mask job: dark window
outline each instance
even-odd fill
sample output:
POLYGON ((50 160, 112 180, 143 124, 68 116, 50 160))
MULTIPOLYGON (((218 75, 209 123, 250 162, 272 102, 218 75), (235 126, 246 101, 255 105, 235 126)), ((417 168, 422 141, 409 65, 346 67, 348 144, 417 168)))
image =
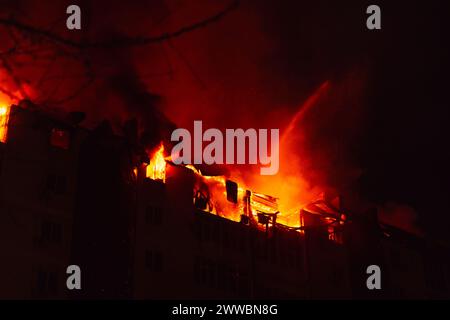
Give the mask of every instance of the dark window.
POLYGON ((200 225, 202 225, 202 235, 201 239, 206 242, 209 242, 210 240, 210 227, 209 222, 206 221, 200 225))
POLYGON ((57 278, 57 274, 58 273, 49 271, 40 270, 37 272, 36 285, 36 289, 38 294, 56 294, 57 292, 58 282, 57 278))
POLYGON ((230 264, 216 261, 206 258, 196 257, 194 267, 194 278, 195 282, 204 287, 215 288, 225 292, 230 292, 237 294, 240 292, 245 295, 249 291, 248 282, 248 277, 245 273, 241 275, 238 267, 230 264))
POLYGON ((199 284, 203 284, 204 282, 204 274, 203 265, 204 267, 203 259, 199 257, 197 257, 195 258, 194 267, 194 278, 195 282, 199 284))
POLYGON ((66 177, 61 175, 53 174, 49 174, 47 178, 47 190, 48 190, 58 195, 62 195, 66 193, 66 186, 67 184, 66 177))
POLYGON ((226 291, 227 289, 228 284, 229 286, 228 280, 226 277, 226 270, 227 266, 223 263, 219 263, 217 267, 218 279, 218 288, 221 290, 226 291))
POLYGON ((145 220, 147 224, 154 225, 161 225, 162 223, 162 208, 158 207, 151 206, 147 206, 145 210, 145 220))
POLYGON ((249 279, 247 273, 243 272, 240 275, 239 273, 238 283, 239 289, 238 287, 239 292, 239 296, 242 298, 248 298, 250 291, 250 284, 249 279))
POLYGON ((40 231, 39 240, 40 244, 60 244, 62 239, 62 226, 58 223, 46 220, 43 220, 40 225, 40 231))
POLYGON ((230 239, 231 241, 233 240, 229 238, 228 228, 224 228, 222 236, 222 241, 223 247, 228 248, 230 247, 230 239))
POLYGON ((47 273, 42 271, 38 271, 37 278, 37 290, 39 293, 43 293, 46 291, 47 287, 47 273))
POLYGON ((57 128, 53 128, 51 132, 50 140, 50 144, 55 147, 64 149, 68 150, 70 143, 70 133, 66 130, 57 128))
POLYGON ((246 253, 247 251, 247 239, 246 234, 245 232, 241 232, 238 239, 239 239, 238 248, 240 253, 246 253))
POLYGON ((286 259, 287 257, 287 263, 289 267, 294 268, 295 266, 295 257, 293 252, 291 251, 290 250, 287 254, 286 259))
POLYGON ((432 261, 428 263, 428 268, 429 272, 427 274, 428 285, 430 289, 436 292, 444 292, 447 290, 446 283, 445 269, 443 264, 435 261, 432 261))
POLYGON ((329 277, 329 281, 332 286, 337 288, 341 287, 343 283, 342 278, 343 271, 342 271, 337 268, 332 267, 329 277))
POLYGON ((216 287, 216 282, 217 264, 207 259, 197 257, 195 261, 194 270, 194 275, 196 282, 204 286, 209 287, 216 287))
POLYGON ((295 263, 295 267, 298 268, 303 268, 302 253, 302 247, 298 246, 296 250, 294 251, 295 263))
POLYGON ((226 186, 227 196, 227 200, 233 203, 237 203, 238 201, 238 187, 237 183, 234 182, 229 180, 226 180, 226 186))
POLYGON ((277 260, 278 250, 277 245, 273 239, 272 240, 272 241, 268 243, 268 258, 271 263, 276 264, 278 259, 277 260))
POLYGON ((265 239, 265 235, 262 235, 258 234, 255 240, 256 252, 256 257, 260 259, 266 261, 268 257, 267 246, 267 240, 265 239))
POLYGON ((218 223, 214 223, 213 225, 212 232, 212 241, 217 245, 219 245, 220 244, 220 240, 221 228, 219 224, 218 223))
POLYGON ((145 265, 148 270, 155 272, 161 272, 163 267, 163 260, 161 252, 151 251, 146 251, 145 256, 145 265))
POLYGON ((219 276, 224 278, 226 283, 225 289, 228 291, 235 293, 237 292, 238 284, 238 273, 236 269, 236 268, 227 264, 222 270, 223 273, 219 276))
POLYGON ((48 275, 48 291, 51 293, 56 293, 57 291, 57 276, 56 272, 49 272, 48 275))
POLYGON ((206 283, 208 287, 215 287, 216 271, 215 265, 214 263, 210 261, 206 261, 205 268, 205 275, 206 283))

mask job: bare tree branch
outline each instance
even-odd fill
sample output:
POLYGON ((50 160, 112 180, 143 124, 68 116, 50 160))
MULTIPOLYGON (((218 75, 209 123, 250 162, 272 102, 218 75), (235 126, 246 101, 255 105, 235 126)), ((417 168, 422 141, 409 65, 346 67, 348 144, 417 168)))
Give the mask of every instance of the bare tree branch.
POLYGON ((6 70, 6 71, 14 82, 16 86, 23 98, 28 98, 28 96, 23 88, 22 83, 22 82, 15 74, 7 59, 4 57, 0 57, 0 61, 2 62, 4 70, 6 70))
POLYGON ((137 46, 163 42, 180 36, 186 33, 202 28, 223 18, 227 14, 237 8, 239 4, 239 0, 235 0, 223 10, 210 17, 187 26, 181 28, 176 31, 155 36, 129 37, 122 37, 105 41, 93 42, 80 42, 68 39, 50 31, 34 27, 10 18, 6 19, 0 19, 0 25, 8 26, 33 35, 44 38, 50 41, 74 48, 78 49, 97 48, 105 48, 129 46, 137 46))

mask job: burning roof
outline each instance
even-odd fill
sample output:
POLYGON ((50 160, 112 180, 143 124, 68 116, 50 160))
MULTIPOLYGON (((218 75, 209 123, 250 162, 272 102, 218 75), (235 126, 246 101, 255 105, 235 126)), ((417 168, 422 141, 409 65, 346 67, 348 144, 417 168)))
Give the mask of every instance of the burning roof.
MULTIPOLYGON (((253 191, 241 181, 236 182, 227 176, 211 176, 203 175, 201 171, 191 165, 175 165, 165 154, 162 142, 158 148, 148 155, 150 159, 146 169, 146 178, 166 183, 166 166, 179 166, 191 171, 195 178, 194 190, 192 190, 193 205, 199 209, 222 217, 237 222, 254 225, 261 229, 274 226, 302 231, 307 228, 301 216, 302 214, 317 215, 323 221, 322 226, 331 227, 343 224, 346 220, 346 216, 339 208, 322 198, 311 202, 305 206, 285 211, 279 208, 278 198, 253 191)), ((328 228, 329 233, 334 232, 333 228, 328 228)))

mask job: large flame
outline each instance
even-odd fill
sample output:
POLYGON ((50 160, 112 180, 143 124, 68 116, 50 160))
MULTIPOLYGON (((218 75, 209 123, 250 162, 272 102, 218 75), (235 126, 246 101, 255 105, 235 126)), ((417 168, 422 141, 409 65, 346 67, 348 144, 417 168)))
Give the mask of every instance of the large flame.
POLYGON ((0 78, 2 85, 0 88, 0 143, 6 143, 7 139, 8 128, 8 124, 10 115, 11 105, 16 104, 23 98, 22 94, 17 90, 13 90, 6 85, 4 80, 5 76, 0 69, 0 78))
MULTIPOLYGON (((297 229, 301 228, 300 217, 301 208, 298 206, 290 208, 286 210, 279 207, 278 202, 279 199, 268 195, 252 191, 250 187, 246 186, 244 182, 238 179, 231 182, 230 177, 222 176, 206 176, 202 174, 200 170, 191 165, 184 165, 185 168, 192 171, 196 178, 193 193, 193 204, 198 208, 202 210, 225 218, 237 222, 241 221, 245 217, 259 227, 263 229, 265 224, 272 225, 276 222, 279 225, 297 229), (236 183, 237 188, 236 193, 236 201, 230 201, 227 189, 227 182, 236 183), (260 223, 264 217, 268 218, 267 222, 260 223)), ((166 167, 167 163, 164 157, 164 148, 162 144, 151 156, 150 164, 147 166, 146 177, 151 179, 165 182, 166 167)))
POLYGON ((7 139, 8 125, 10 110, 10 106, 5 104, 1 104, 1 101, 0 104, 0 142, 2 143, 6 143, 7 139))
POLYGON ((165 182, 166 168, 166 162, 164 158, 164 146, 162 143, 159 148, 154 152, 150 160, 150 162, 146 169, 146 177, 155 180, 160 180, 164 182, 165 182))

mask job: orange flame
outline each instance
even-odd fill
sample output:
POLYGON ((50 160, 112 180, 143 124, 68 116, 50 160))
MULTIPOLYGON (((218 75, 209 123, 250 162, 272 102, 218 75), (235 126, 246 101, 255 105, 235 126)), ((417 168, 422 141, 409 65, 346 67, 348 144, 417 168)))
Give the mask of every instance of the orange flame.
POLYGON ((154 180, 160 180, 165 183, 166 169, 166 162, 164 156, 164 147, 162 143, 159 148, 153 155, 151 158, 150 162, 146 169, 146 177, 151 179, 154 180))
POLYGON ((2 143, 6 143, 7 139, 8 124, 10 111, 10 106, 8 105, 4 105, 0 104, 0 142, 2 143))
MULTIPOLYGON (((289 199, 286 202, 278 203, 279 199, 271 196, 251 191, 240 179, 238 179, 237 196, 232 202, 228 197, 227 182, 229 179, 225 176, 205 176, 197 168, 192 165, 184 165, 183 167, 192 171, 196 178, 193 193, 193 203, 197 208, 233 221, 239 222, 246 217, 247 222, 264 231, 266 227, 275 225, 290 228, 303 234, 305 225, 303 215, 303 210, 309 213, 321 215, 325 226, 329 226, 328 230, 329 234, 329 239, 339 243, 339 235, 335 232, 334 225, 336 223, 344 224, 345 218, 336 218, 332 215, 342 216, 340 212, 335 212, 327 206, 325 202, 321 201, 309 202, 309 204, 301 205, 294 199, 289 199), (289 203, 294 203, 297 205, 290 207, 285 205, 289 203)), ((170 162, 169 158, 164 158, 164 148, 162 143, 159 148, 153 153, 150 163, 147 167, 147 177, 153 180, 157 180, 165 182, 166 166, 166 159, 170 162)), ((293 195, 286 192, 285 196, 288 198, 293 195)))
POLYGON ((10 113, 11 105, 18 103, 21 98, 22 100, 22 95, 18 92, 14 90, 9 90, 11 89, 3 86, 3 80, 4 76, 0 71, 0 80, 2 80, 2 87, 0 87, 0 143, 6 143, 7 139, 8 124, 10 113))

